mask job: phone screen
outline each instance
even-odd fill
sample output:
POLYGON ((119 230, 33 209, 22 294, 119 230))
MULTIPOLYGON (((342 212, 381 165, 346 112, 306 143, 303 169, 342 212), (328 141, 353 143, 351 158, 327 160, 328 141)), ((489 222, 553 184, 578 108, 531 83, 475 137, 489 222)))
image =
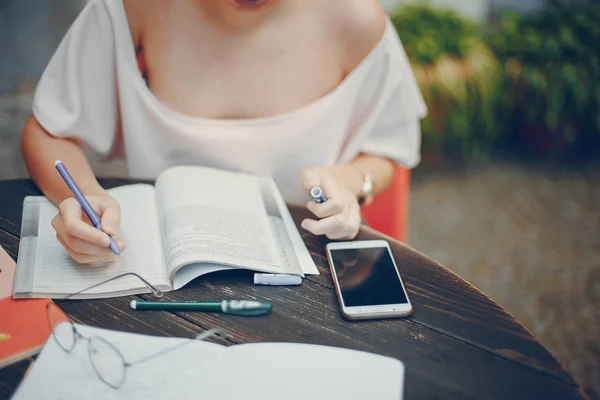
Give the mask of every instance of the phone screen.
POLYGON ((346 307, 409 303, 389 251, 384 246, 376 248, 344 249, 331 249, 330 251, 335 271, 342 296, 343 302, 346 307))

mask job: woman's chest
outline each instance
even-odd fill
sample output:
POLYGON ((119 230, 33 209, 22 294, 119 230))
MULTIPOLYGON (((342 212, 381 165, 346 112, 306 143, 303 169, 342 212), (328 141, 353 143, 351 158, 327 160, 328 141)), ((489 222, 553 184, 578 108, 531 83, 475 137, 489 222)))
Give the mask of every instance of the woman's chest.
POLYGON ((159 100, 174 110, 190 116, 219 119, 254 118, 276 115, 295 110, 313 102, 335 89, 344 78, 344 72, 334 43, 314 37, 296 38, 282 34, 281 38, 271 38, 261 42, 253 41, 227 42, 208 37, 194 40, 155 35, 148 38, 138 59, 144 68, 149 88, 159 100))

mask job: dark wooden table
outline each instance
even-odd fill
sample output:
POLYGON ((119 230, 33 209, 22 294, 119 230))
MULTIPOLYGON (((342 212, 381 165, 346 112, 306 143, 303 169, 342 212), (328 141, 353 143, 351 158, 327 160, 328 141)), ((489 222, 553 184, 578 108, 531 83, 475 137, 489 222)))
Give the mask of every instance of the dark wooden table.
MULTIPOLYGON (((274 341, 298 342, 343 347, 394 357, 404 362, 406 368, 405 399, 519 399, 581 399, 582 395, 572 378, 532 334, 503 309, 470 284, 441 265, 410 248, 365 226, 357 239, 388 239, 415 309, 411 318, 355 322, 346 322, 340 315, 324 250, 327 240, 299 230, 322 275, 308 277, 300 287, 276 287, 256 286, 251 283, 253 274, 248 271, 223 271, 199 278, 180 290, 165 295, 167 299, 185 301, 230 298, 233 292, 239 298, 272 301, 274 305, 273 313, 266 317, 248 318, 218 314, 162 311, 137 313, 129 309, 131 298, 151 298, 145 295, 101 300, 60 302, 60 306, 77 322, 105 328, 155 335, 189 337, 211 327, 222 327, 231 335, 226 344, 274 341)), ((0 181, 0 243, 15 260, 18 249, 23 198, 27 195, 39 195, 41 191, 29 180, 0 181)), ((24 361, 0 370, 0 399, 9 397, 17 387, 28 364, 24 361)), ((291 212, 297 224, 308 213, 304 210, 292 208, 291 212)), ((108 188, 131 182, 123 180, 105 180, 101 183, 108 188)))

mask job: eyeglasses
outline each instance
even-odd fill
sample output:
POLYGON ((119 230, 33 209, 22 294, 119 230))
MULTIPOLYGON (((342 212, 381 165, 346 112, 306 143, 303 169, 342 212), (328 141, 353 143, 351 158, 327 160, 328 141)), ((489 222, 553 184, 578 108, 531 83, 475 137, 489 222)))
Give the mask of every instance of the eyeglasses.
MULTIPOLYGON (((70 354, 78 342, 86 342, 88 356, 94 371, 100 380, 114 389, 119 389, 125 381, 128 368, 155 358, 184 346, 197 340, 203 340, 213 335, 217 335, 223 338, 227 338, 227 334, 220 328, 210 329, 191 339, 137 360, 127 361, 121 352, 115 345, 103 338, 98 336, 87 337, 80 333, 71 319, 67 317, 55 303, 51 302, 47 306, 47 316, 53 338, 56 342, 66 353, 70 354)), ((68 299, 85 291, 125 276, 134 276, 138 278, 151 289, 155 297, 162 297, 163 293, 140 276, 134 273, 125 273, 87 288, 62 299, 68 299)))

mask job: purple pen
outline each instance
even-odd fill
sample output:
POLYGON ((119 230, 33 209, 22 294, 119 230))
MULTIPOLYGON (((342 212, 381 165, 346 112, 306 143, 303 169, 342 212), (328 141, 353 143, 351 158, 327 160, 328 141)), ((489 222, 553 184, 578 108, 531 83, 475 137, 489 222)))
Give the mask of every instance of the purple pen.
MULTIPOLYGON (((102 232, 101 224, 101 220, 76 184, 72 177, 64 165, 60 160, 55 161, 55 166, 69 188, 73 193, 76 199, 83 209, 94 227, 102 232)), ((110 239, 110 244, 109 248, 117 255, 120 255, 120 250, 112 236, 108 235, 110 239)))

